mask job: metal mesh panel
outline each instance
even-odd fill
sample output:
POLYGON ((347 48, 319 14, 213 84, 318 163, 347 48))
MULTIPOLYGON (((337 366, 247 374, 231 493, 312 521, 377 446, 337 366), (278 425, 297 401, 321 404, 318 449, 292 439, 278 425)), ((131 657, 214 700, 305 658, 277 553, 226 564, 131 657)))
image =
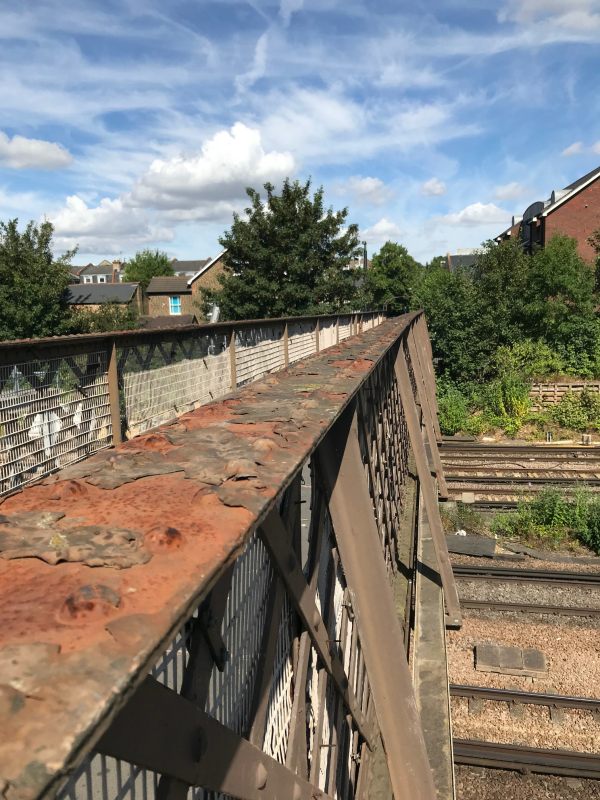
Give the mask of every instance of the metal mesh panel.
POLYGON ((236 370, 238 387, 256 379, 269 372, 283 369, 285 362, 283 341, 284 325, 279 325, 258 328, 244 329, 236 333, 236 370))
POLYGON ((0 494, 6 493, 88 456, 112 443, 112 434, 107 375, 107 353, 94 352, 12 364, 0 367, 0 494))
POLYGON ((281 763, 285 763, 289 733, 289 727, 292 708, 293 678, 292 647, 292 614, 289 601, 286 597, 279 627, 276 655, 271 686, 263 750, 281 763))
POLYGON ((223 396, 231 391, 231 376, 226 334, 203 335, 199 336, 192 334, 168 341, 157 340, 147 344, 121 348, 119 352, 119 365, 124 397, 124 401, 129 437, 156 426, 198 406, 223 396))
POLYGON ((308 321, 301 321, 297 322, 290 322, 288 325, 288 342, 289 362, 292 363, 315 353, 316 351, 315 323, 308 321))
POLYGON ((229 655, 223 673, 214 667, 210 680, 206 711, 228 727, 241 734, 249 728, 252 695, 262 640, 263 630, 268 621, 266 617, 268 592, 272 577, 272 569, 265 547, 255 534, 235 563, 231 588, 222 625, 221 635, 229 655))

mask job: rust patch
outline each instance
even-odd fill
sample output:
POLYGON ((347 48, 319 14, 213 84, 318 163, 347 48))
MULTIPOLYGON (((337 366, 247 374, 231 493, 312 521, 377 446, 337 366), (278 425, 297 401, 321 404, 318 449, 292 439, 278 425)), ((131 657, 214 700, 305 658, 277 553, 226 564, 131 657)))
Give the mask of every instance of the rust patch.
POLYGON ((121 603, 121 598, 119 593, 110 587, 102 584, 89 584, 80 587, 74 592, 68 595, 58 614, 59 621, 69 623, 85 623, 91 619, 105 618, 111 616, 121 603))
POLYGON ((179 529, 172 527, 158 526, 149 531, 145 538, 146 544, 149 550, 153 553, 161 553, 180 548, 185 544, 185 538, 179 529))

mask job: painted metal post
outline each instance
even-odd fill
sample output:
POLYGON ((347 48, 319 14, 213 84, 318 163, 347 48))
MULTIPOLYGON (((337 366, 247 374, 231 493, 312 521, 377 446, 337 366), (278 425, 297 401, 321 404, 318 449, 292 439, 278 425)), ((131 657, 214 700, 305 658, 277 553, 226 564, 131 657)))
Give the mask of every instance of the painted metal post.
POLYGON ((436 795, 403 644, 403 631, 395 609, 391 586, 388 579, 359 445, 355 400, 346 410, 317 451, 319 470, 323 483, 344 572, 351 596, 376 713, 384 745, 394 797, 415 800, 433 800, 436 795))
POLYGON ((340 341, 339 334, 339 315, 336 319, 336 345, 338 345, 340 341))
POLYGON ((112 340, 108 347, 107 374, 112 434, 112 441, 115 446, 119 445, 122 441, 120 403, 118 377, 116 341, 112 340))
POLYGON ((432 477, 430 473, 422 433, 402 345, 399 349, 395 364, 396 375, 401 399, 424 501, 425 509, 431 530, 444 592, 446 611, 446 624, 450 627, 460 627, 462 623, 459 599, 450 561, 432 477))
POLYGON ((315 336, 316 348, 315 352, 318 354, 320 351, 320 321, 317 317, 315 324, 315 336))

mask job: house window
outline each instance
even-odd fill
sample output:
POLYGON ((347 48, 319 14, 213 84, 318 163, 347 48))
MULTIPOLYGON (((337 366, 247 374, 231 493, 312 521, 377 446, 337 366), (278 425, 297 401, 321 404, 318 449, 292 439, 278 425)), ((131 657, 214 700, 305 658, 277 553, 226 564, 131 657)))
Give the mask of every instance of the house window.
POLYGON ((107 279, 105 275, 98 275, 98 283, 106 283, 107 281, 107 279))
POLYGON ((93 282, 93 280, 92 276, 86 275, 83 278, 85 284, 89 284, 93 282))
POLYGON ((181 315, 181 296, 169 296, 169 311, 171 315, 181 315))

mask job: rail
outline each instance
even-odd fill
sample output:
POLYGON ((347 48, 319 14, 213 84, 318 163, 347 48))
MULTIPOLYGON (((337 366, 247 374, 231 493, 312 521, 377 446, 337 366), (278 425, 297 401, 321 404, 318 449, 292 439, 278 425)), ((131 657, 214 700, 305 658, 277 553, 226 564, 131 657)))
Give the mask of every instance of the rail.
POLYGON ((371 768, 381 738, 395 796, 433 800, 435 792, 391 583, 414 567, 400 554, 416 550, 402 523, 410 458, 414 459, 444 592, 447 624, 460 625, 460 612, 435 496, 435 400, 424 316, 413 314, 386 322, 297 365, 181 416, 178 420, 73 465, 3 500, 0 530, 0 777, 4 800, 27 800, 59 794, 60 798, 209 798, 214 794, 244 798, 364 798, 371 768))
POLYGON ((276 371, 380 324, 384 318, 378 311, 356 314, 285 318, 103 334, 94 334, 0 343, 0 497, 106 448, 146 431, 204 403, 211 402, 268 373, 276 371))

